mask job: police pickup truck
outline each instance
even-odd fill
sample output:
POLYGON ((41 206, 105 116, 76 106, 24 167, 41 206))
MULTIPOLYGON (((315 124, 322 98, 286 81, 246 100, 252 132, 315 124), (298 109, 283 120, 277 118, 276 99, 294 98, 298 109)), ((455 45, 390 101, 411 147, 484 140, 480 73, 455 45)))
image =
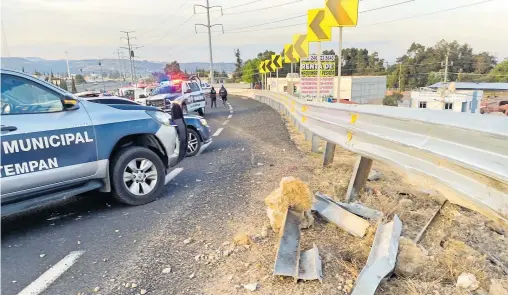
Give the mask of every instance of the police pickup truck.
POLYGON ((2 217, 54 203, 91 190, 110 192, 120 202, 131 205, 141 205, 152 201, 162 195, 168 171, 185 157, 187 142, 187 132, 180 107, 175 105, 172 112, 173 117, 155 108, 138 105, 105 105, 85 101, 53 85, 23 73, 1 69, 1 161, 0 165, 1 181, 1 195, 2 217))
POLYGON ((171 110, 172 104, 178 104, 182 106, 184 113, 195 111, 197 111, 200 116, 204 116, 206 103, 205 92, 201 87, 201 81, 196 77, 192 77, 188 80, 174 80, 167 84, 162 85, 159 87, 154 89, 151 94, 146 100, 146 105, 158 107, 168 112, 171 110))

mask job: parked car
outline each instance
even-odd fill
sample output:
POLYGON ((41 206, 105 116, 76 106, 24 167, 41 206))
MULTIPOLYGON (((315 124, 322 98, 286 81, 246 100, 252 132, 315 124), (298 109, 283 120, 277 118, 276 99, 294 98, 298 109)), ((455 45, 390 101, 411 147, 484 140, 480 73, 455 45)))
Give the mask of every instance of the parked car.
POLYGON ((8 215, 48 205, 91 190, 110 192, 120 202, 131 205, 140 205, 153 201, 163 193, 167 173, 185 157, 187 144, 187 130, 179 106, 175 105, 173 118, 156 108, 139 105, 106 105, 94 103, 76 97, 61 88, 23 73, 1 69, 1 132, 2 136, 1 149, 1 198, 2 216, 8 215))
MULTIPOLYGON (((207 122, 203 117, 189 114, 185 114, 184 118, 187 128, 188 135, 187 136, 188 140, 187 151, 186 155, 189 157, 196 155, 200 151, 204 151, 212 142, 211 130, 207 122)), ((103 104, 113 105, 130 104, 139 104, 128 99, 117 97, 98 97, 84 98, 91 102, 103 104)))
POLYGON ((185 113, 197 111, 200 116, 204 116, 206 104, 205 91, 200 87, 201 83, 198 77, 192 77, 187 80, 173 80, 166 84, 160 86, 152 91, 152 95, 146 99, 146 104, 149 105, 158 107, 165 111, 169 112, 171 109, 171 105, 175 103, 180 104, 185 113))

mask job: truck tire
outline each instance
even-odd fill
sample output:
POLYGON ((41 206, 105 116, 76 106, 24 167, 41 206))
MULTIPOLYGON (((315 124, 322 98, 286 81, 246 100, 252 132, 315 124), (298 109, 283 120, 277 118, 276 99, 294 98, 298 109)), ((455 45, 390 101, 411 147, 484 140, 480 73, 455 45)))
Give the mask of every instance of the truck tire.
POLYGON ((142 205, 153 201, 163 193, 165 177, 165 169, 162 161, 159 156, 149 149, 142 147, 138 147, 134 146, 125 148, 119 151, 112 160, 110 168, 111 174, 111 181, 114 189, 112 194, 115 199, 122 203, 129 205, 142 205))
POLYGON ((199 115, 200 116, 204 117, 205 113, 204 107, 199 109, 197 110, 199 111, 197 111, 199 115))

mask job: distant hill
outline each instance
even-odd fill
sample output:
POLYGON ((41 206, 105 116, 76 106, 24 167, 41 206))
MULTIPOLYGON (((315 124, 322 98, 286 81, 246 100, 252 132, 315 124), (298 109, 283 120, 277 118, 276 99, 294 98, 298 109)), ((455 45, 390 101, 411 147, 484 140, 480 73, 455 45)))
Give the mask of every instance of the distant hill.
MULTIPOLYGON (((33 73, 37 71, 41 73, 67 73, 66 60, 47 60, 35 57, 20 58, 16 57, 1 57, 1 64, 2 68, 11 69, 20 71, 24 69, 27 73, 33 73)), ((97 60, 87 59, 83 60, 70 60, 69 65, 72 74, 87 73, 100 73, 100 67, 97 60)), ((155 71, 162 71, 167 63, 161 62, 155 62, 135 60, 136 74, 148 74, 155 71)), ((123 67, 117 59, 104 59, 102 62, 102 68, 104 72, 123 71, 123 67)), ((182 71, 193 72, 198 68, 209 70, 209 63, 205 62, 193 62, 191 63, 180 63, 180 67, 182 71)), ((235 67, 234 63, 214 63, 214 70, 220 72, 224 71, 229 73, 234 71, 235 67)), ((123 62, 126 71, 130 73, 130 67, 129 60, 124 60, 123 62)))

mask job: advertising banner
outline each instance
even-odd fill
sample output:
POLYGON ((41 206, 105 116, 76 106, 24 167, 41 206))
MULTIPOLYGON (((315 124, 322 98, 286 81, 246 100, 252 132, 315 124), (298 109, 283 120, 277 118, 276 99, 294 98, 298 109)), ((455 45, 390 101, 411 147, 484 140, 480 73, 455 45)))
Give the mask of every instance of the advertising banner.
MULTIPOLYGON (((300 67, 301 87, 300 96, 305 99, 311 100, 318 99, 318 66, 317 55, 312 55, 308 57, 300 59, 300 67)), ((321 98, 333 97, 334 83, 334 78, 336 74, 335 55, 321 55, 320 74, 320 94, 321 98)))

